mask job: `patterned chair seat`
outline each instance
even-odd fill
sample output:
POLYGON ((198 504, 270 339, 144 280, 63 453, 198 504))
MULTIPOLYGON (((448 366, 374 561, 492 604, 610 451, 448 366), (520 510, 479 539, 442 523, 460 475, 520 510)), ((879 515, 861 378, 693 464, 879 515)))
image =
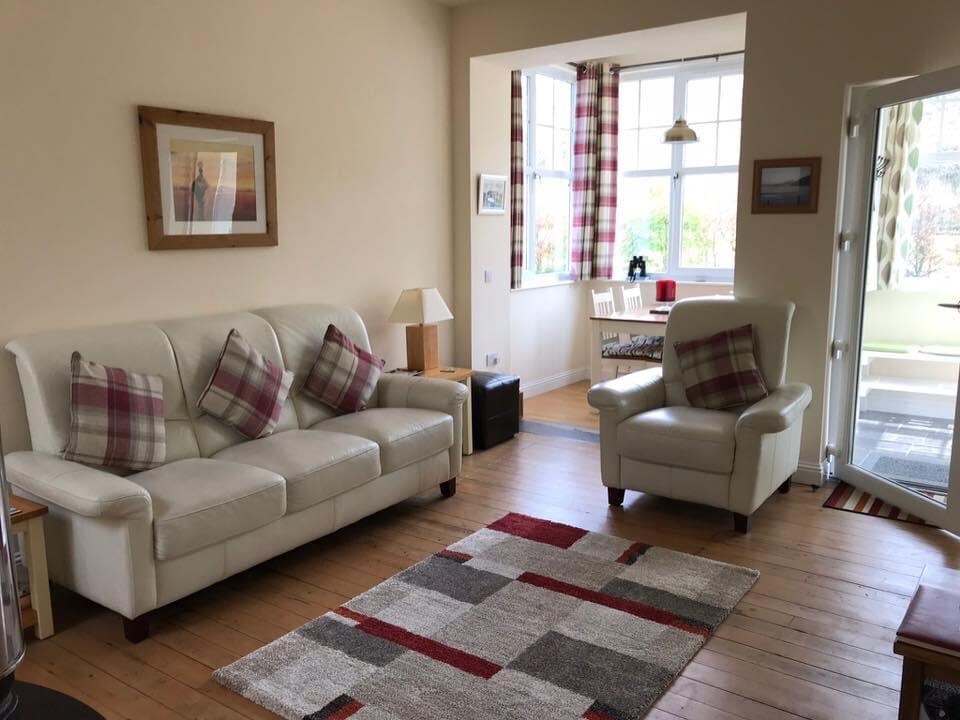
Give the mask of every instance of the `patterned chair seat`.
POLYGON ((663 336, 632 336, 630 341, 605 343, 602 348, 602 355, 603 359, 627 360, 639 360, 658 363, 662 362, 664 340, 663 336))

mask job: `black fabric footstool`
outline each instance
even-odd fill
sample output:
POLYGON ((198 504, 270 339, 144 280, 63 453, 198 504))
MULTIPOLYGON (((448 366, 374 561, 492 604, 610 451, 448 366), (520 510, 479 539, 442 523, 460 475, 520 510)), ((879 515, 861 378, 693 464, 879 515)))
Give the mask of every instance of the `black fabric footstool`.
POLYGON ((473 429, 474 447, 480 449, 486 449, 511 438, 519 432, 519 377, 486 372, 475 372, 471 379, 473 429))

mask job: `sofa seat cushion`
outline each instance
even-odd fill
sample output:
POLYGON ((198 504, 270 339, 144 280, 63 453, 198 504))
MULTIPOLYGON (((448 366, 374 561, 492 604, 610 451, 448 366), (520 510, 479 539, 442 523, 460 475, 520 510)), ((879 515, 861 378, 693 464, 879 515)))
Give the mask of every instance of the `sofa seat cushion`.
POLYGON ((380 475, 379 449, 376 443, 368 439, 354 435, 316 430, 289 430, 264 438, 235 445, 216 454, 214 459, 246 464, 265 469, 280 475, 286 479, 287 513, 297 512, 373 480, 380 475))
POLYGON ((127 478, 146 489, 151 497, 153 516, 155 554, 158 560, 173 559, 266 525, 282 517, 286 510, 284 478, 277 474, 254 466, 209 459, 183 459, 127 478))
POLYGON ((449 449, 453 444, 453 421, 450 415, 438 411, 410 408, 374 408, 322 421, 312 427, 313 429, 351 434, 367 438, 379 445, 381 469, 384 474, 397 470, 449 449))
POLYGON ((633 416, 620 423, 617 430, 617 447, 620 454, 629 458, 645 462, 717 473, 728 474, 732 472, 735 452, 735 431, 738 414, 683 406, 660 408, 633 416))

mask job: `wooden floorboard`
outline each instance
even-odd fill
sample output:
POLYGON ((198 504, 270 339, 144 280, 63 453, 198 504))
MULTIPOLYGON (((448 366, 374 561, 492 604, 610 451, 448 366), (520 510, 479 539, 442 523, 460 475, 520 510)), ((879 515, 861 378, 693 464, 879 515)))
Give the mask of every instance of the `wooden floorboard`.
MULTIPOLYGON (((262 720, 275 716, 214 683, 209 674, 512 510, 759 569, 761 579, 648 715, 651 720, 830 720, 841 717, 892 719, 896 717, 901 660, 892 654, 893 634, 925 564, 960 567, 960 541, 935 528, 825 509, 821 506, 832 488, 795 487, 788 495, 774 495, 758 512, 750 536, 735 535, 729 512, 628 492, 623 509, 609 508, 599 477, 599 449, 597 444, 524 433, 512 441, 465 459, 457 496, 444 501, 438 492, 424 494, 220 583, 159 611, 150 640, 134 647, 123 640, 118 617, 64 590, 53 593, 58 635, 43 641, 30 640, 19 677, 69 693, 92 705, 107 718, 262 720)), ((526 400, 526 417, 568 425, 597 427, 585 403, 585 383, 526 400)))

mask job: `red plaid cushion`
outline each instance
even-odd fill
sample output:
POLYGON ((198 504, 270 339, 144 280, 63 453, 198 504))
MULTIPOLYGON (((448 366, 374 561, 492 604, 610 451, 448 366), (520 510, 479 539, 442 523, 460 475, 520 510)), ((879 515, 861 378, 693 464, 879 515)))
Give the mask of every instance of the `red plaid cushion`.
POLYGON ((162 464, 165 459, 165 428, 162 377, 136 373, 83 360, 79 352, 73 352, 71 359, 71 410, 68 440, 63 452, 64 459, 89 464, 136 470, 146 470, 162 464))
POLYGON ((755 357, 752 324, 717 333, 707 338, 674 343, 687 398, 693 407, 719 410, 734 409, 757 401, 767 396, 768 392, 755 357))
POLYGON ((350 413, 364 409, 376 387, 385 361, 358 347, 332 323, 327 329, 319 356, 304 385, 304 392, 340 413, 350 413))
POLYGON ((294 374, 274 364, 244 340, 237 330, 233 329, 229 334, 213 374, 198 402, 198 407, 210 415, 233 427, 246 436, 253 439, 271 434, 279 421, 283 405, 289 393, 294 374))

